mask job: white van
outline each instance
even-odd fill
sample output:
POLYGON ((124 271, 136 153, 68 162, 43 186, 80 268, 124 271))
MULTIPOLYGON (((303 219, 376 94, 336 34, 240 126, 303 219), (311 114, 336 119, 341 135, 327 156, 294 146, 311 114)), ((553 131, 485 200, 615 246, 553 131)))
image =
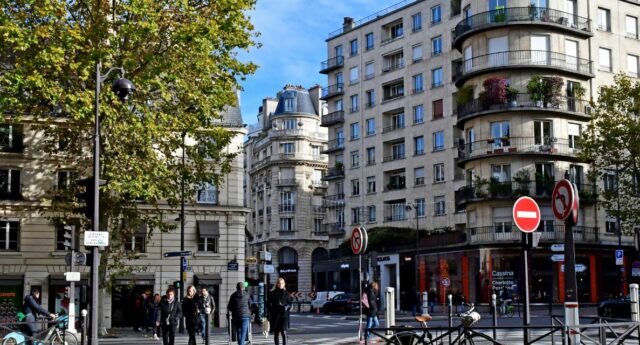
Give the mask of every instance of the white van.
POLYGON ((322 292, 317 292, 315 298, 311 303, 311 305, 312 311, 316 311, 315 310, 323 307, 325 303, 331 299, 335 296, 339 294, 343 294, 345 292, 341 291, 320 291, 322 292))

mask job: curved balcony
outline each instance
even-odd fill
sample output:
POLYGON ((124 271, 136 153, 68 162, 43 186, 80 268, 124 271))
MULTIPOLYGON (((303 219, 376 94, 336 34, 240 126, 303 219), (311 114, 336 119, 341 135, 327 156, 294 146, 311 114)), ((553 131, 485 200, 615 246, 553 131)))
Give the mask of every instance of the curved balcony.
MULTIPOLYGON (((550 200, 551 194, 557 181, 542 179, 538 179, 535 181, 509 181, 503 182, 495 180, 481 182, 477 182, 472 186, 464 186, 455 191, 455 203, 458 210, 462 210, 466 204, 491 200, 514 200, 522 196, 529 196, 536 199, 550 200)), ((595 184, 577 184, 581 204, 592 204, 598 201, 598 192, 595 184)))
POLYGON ((586 120, 590 118, 589 102, 586 100, 568 97, 558 97, 556 103, 545 103, 541 101, 534 101, 531 93, 519 93, 515 101, 499 104, 491 104, 482 99, 477 98, 465 104, 459 105, 457 109, 457 125, 462 129, 465 122, 479 116, 504 112, 524 111, 529 112, 535 111, 537 115, 539 112, 556 113, 564 113, 570 116, 586 120))
POLYGON ((321 99, 323 100, 327 100, 331 98, 336 96, 343 95, 344 93, 344 83, 338 83, 323 88, 322 91, 321 99))
POLYGON ((460 87, 464 82, 474 76, 485 73, 496 71, 502 71, 506 69, 516 69, 520 70, 526 68, 557 72, 559 71, 572 76, 585 79, 595 77, 592 73, 592 61, 560 53, 544 50, 512 50, 476 56, 463 61, 457 68, 455 76, 455 80, 456 86, 460 87))
POLYGON ((470 143, 461 143, 458 147, 457 165, 462 168, 466 162, 477 159, 503 156, 508 155, 557 156, 572 160, 577 160, 580 149, 577 145, 564 138, 546 137, 541 138, 537 137, 504 137, 500 138, 491 138, 477 141, 470 143))
POLYGON ((464 40, 477 33, 496 28, 501 28, 507 26, 523 25, 530 26, 543 26, 552 29, 563 30, 580 37, 587 38, 593 36, 590 19, 574 15, 574 14, 553 9, 536 7, 512 7, 483 12, 469 17, 463 20, 456 25, 454 34, 453 43, 456 49, 461 50, 464 40))
POLYGON ((320 155, 305 153, 296 152, 294 153, 282 153, 272 156, 272 161, 311 161, 321 163, 327 163, 329 158, 325 155, 320 155))
POLYGON ((326 127, 328 127, 335 124, 342 123, 344 122, 344 111, 340 110, 339 111, 335 111, 322 116, 321 121, 321 126, 326 127))
POLYGON ((345 175, 343 167, 336 167, 328 169, 328 170, 326 174, 322 179, 322 180, 327 181, 341 179, 343 179, 345 175))
MULTIPOLYGON (((467 228, 469 244, 493 243, 521 243, 522 239, 522 234, 515 225, 507 224, 498 226, 488 226, 467 228)), ((595 227, 573 226, 574 238, 576 243, 599 243, 599 229, 595 227)), ((564 241, 564 237, 565 229, 564 225, 556 225, 546 228, 541 224, 536 233, 541 233, 540 242, 551 242, 556 243, 564 241)))
POLYGON ((344 57, 342 56, 338 56, 331 58, 322 62, 321 63, 321 68, 319 73, 324 74, 326 74, 331 71, 335 69, 340 68, 344 66, 344 57))
POLYGON ((327 143, 327 147, 321 151, 321 153, 326 154, 344 149, 344 138, 337 138, 335 139, 329 140, 327 143))

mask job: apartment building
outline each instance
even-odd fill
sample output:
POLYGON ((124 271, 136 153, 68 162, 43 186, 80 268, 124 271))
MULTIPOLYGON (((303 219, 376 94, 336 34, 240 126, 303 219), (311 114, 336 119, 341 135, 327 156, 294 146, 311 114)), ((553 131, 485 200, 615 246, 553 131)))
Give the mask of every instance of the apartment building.
MULTIPOLYGON (((320 86, 315 86, 308 90, 299 86, 286 85, 279 93, 277 98, 265 98, 258 114, 258 130, 250 134, 245 146, 245 200, 252 211, 247 225, 252 238, 248 251, 255 254, 263 248, 273 253, 274 274, 270 274, 272 284, 279 277, 285 278, 288 290, 308 293, 315 289, 325 290, 324 286, 316 286, 311 273, 314 260, 327 258, 328 234, 323 226, 325 210, 322 202, 329 184, 322 179, 327 170, 328 156, 321 153, 327 144, 327 129, 320 126, 320 115, 324 112, 325 104, 320 98, 320 86)), ((250 276, 256 279, 259 275, 256 265, 250 268, 250 276)))
MULTIPOLYGON (((379 262, 381 286, 394 285, 400 291, 435 290, 442 299, 449 292, 462 292, 470 301, 487 302, 491 293, 504 287, 518 291, 521 234, 512 223, 511 208, 517 196, 531 195, 541 205, 540 248, 532 257, 532 301, 564 301, 563 262, 551 262, 549 246, 564 240, 564 226, 553 218, 549 196, 555 182, 567 176, 578 186, 581 198, 580 220, 575 228, 577 251, 579 300, 592 302, 620 290, 620 284, 605 286, 597 281, 619 281, 622 269, 628 282, 635 251, 628 250, 624 266, 615 266, 613 251, 619 241, 614 219, 597 206, 598 193, 614 184, 589 175, 589 165, 578 161, 580 133, 590 118, 588 99, 597 97, 598 86, 612 83, 614 74, 622 72, 638 78, 638 21, 640 5, 637 1, 535 0, 406 0, 358 21, 345 17, 343 27, 331 33, 326 41, 328 58, 320 65, 329 82, 322 95, 329 107, 321 123, 329 128, 329 196, 336 201, 328 215, 327 225, 342 229, 359 224, 371 229, 388 226, 420 229, 418 268, 420 273, 417 285, 411 275, 398 274, 403 266, 412 265, 413 250, 390 252, 386 262, 379 262)), ((621 241, 629 249, 633 238, 622 236, 621 241)), ((338 235, 331 245, 336 247, 344 238, 338 235)))
MULTIPOLYGON (((52 223, 51 218, 57 211, 45 197, 48 191, 57 188, 65 188, 87 166, 80 166, 77 158, 63 150, 57 155, 45 156, 43 147, 46 143, 41 131, 36 129, 33 119, 25 116, 20 123, 0 125, 0 274, 0 322, 14 322, 16 311, 20 308, 23 297, 37 286, 41 291, 42 305, 55 312, 65 313, 68 307, 69 297, 64 290, 69 286, 63 273, 70 270, 65 261, 65 229, 52 223)), ((185 196, 185 250, 193 251, 193 256, 187 258, 188 263, 186 284, 207 287, 216 301, 217 309, 214 318, 216 325, 225 326, 226 301, 235 290, 236 283, 244 280, 244 262, 245 216, 249 211, 243 207, 242 188, 242 145, 245 133, 239 108, 228 108, 216 125, 228 128, 235 135, 226 150, 239 153, 231 163, 231 171, 220 186, 204 184, 197 194, 185 196), (238 266, 228 264, 234 261, 238 266)), ((134 299, 141 294, 162 293, 179 278, 180 258, 164 258, 162 253, 180 250, 179 210, 165 205, 160 207, 163 220, 178 225, 178 230, 166 233, 157 230, 149 234, 150 229, 144 225, 133 231, 134 235, 122 244, 126 250, 135 253, 139 259, 128 261, 124 265, 133 273, 125 275, 109 272, 111 286, 100 289, 100 328, 131 327, 134 323, 134 299)), ((81 272, 81 281, 76 283, 76 315, 80 315, 79 309, 87 308, 91 295, 89 284, 89 266, 82 265, 76 269, 81 272)), ((77 250, 86 254, 91 248, 84 248, 82 232, 78 231, 77 250)))

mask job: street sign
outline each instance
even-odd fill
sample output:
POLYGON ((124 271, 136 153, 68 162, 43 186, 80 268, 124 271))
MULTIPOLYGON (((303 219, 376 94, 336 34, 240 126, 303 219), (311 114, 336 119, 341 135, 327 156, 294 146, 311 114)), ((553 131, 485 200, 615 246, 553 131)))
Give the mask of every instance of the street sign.
POLYGON ((554 252, 564 252, 564 244, 554 244, 549 248, 554 252))
POLYGON ((536 202, 532 198, 524 196, 526 197, 519 197, 514 204, 512 214, 513 212, 513 218, 516 225, 520 230, 527 233, 534 232, 538 228, 540 221, 541 215, 540 210, 536 202))
POLYGON ((441 280, 441 284, 445 287, 449 287, 450 285, 450 279, 448 278, 442 278, 441 280))
MULTIPOLYGON (((575 272, 582 272, 586 271, 587 267, 586 265, 582 264, 576 264, 575 267, 575 272)), ((561 272, 564 272, 565 270, 565 266, 563 263, 561 266, 561 272)))
POLYGON ((245 260, 246 264, 257 264, 257 260, 258 261, 256 257, 254 256, 247 256, 245 260))
POLYGON ((260 259, 266 261, 270 261, 272 260, 272 256, 271 252, 265 251, 260 251, 259 254, 260 259))
POLYGON ((555 262, 563 262, 565 259, 564 254, 555 254, 551 256, 551 260, 555 262))
POLYGON ((261 273, 270 274, 275 272, 275 268, 274 265, 269 264, 265 264, 260 266, 259 267, 259 272, 261 273))
POLYGON ((233 260, 229 262, 228 263, 227 270, 230 271, 238 271, 239 269, 239 265, 237 261, 233 260))
POLYGON ((352 251, 355 255, 363 254, 366 250, 367 242, 367 235, 365 227, 356 226, 352 231, 351 238, 350 242, 352 251))
POLYGON ((109 233, 105 231, 84 231, 84 246, 92 246, 104 247, 108 246, 109 242, 109 233))
POLYGON ((623 263, 624 259, 624 254, 623 250, 615 250, 615 255, 616 265, 621 266, 625 263, 623 263))
POLYGON ((186 268, 188 265, 187 261, 185 257, 181 257, 181 262, 183 271, 186 271, 186 268))
POLYGON ((71 282, 76 282, 80 281, 81 276, 80 272, 67 272, 63 273, 65 274, 66 281, 71 282))
POLYGON ((555 216, 558 220, 562 221, 568 218, 574 208, 575 192, 573 185, 568 179, 564 179, 556 183, 552 193, 552 209, 555 216))
POLYGON ((176 252, 166 252, 162 255, 165 257, 179 257, 192 256, 192 251, 178 251, 176 252))
POLYGON ((184 269, 185 272, 188 272, 192 271, 192 266, 185 266, 184 269))

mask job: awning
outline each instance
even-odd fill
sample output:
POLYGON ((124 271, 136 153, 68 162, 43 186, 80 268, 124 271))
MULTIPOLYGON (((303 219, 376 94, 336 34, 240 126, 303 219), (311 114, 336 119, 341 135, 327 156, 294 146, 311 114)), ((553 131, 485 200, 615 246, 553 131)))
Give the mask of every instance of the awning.
POLYGON ((24 283, 24 275, 22 274, 10 274, 6 275, 0 275, 0 286, 4 286, 23 285, 24 283))
MULTIPOLYGON (((53 273, 49 275, 49 281, 50 285, 69 285, 70 282, 66 281, 66 277, 65 277, 64 273, 53 273)), ((81 279, 79 282, 75 282, 76 284, 81 285, 88 285, 89 279, 89 274, 87 273, 82 273, 81 275, 81 279)))
POLYGON ((155 285, 155 274, 136 274, 132 275, 117 277, 115 279, 115 285, 155 285))
POLYGON ((219 227, 219 221, 197 221, 199 234, 200 237, 218 237, 220 236, 219 227))
POLYGON ((222 283, 222 279, 219 273, 212 273, 214 274, 195 275, 194 278, 195 285, 202 286, 216 285, 220 285, 222 283))

